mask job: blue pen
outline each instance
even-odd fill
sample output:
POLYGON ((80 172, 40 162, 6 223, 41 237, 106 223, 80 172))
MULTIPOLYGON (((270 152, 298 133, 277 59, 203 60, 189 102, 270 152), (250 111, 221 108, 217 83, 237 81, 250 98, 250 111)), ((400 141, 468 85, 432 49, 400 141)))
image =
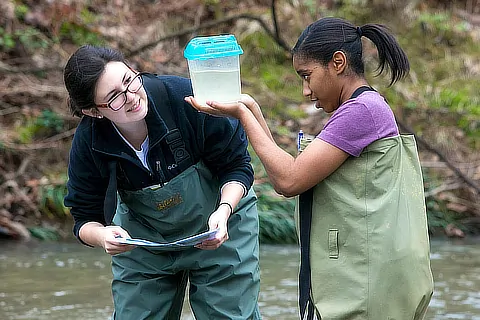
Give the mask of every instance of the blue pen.
POLYGON ((297 150, 300 151, 301 145, 301 140, 303 139, 304 135, 303 131, 301 129, 298 133, 297 146, 297 150))

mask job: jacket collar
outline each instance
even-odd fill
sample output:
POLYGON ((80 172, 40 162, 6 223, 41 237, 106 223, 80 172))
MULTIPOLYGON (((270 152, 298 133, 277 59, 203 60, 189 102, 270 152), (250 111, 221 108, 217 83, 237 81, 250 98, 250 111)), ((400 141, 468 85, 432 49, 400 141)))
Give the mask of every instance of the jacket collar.
MULTIPOLYGON (((104 118, 102 119, 89 118, 92 135, 92 148, 96 151, 112 155, 122 156, 126 153, 133 155, 133 151, 128 148, 121 137, 117 133, 110 120, 104 118)), ((159 113, 160 108, 166 108, 168 111, 170 102, 168 96, 163 97, 157 101, 153 101, 151 91, 153 82, 151 81, 144 84, 148 99, 148 111, 145 120, 147 124, 149 139, 149 146, 152 147, 160 141, 165 138, 169 131, 166 123, 159 113)), ((157 81, 161 81, 160 79, 156 79, 157 81)))

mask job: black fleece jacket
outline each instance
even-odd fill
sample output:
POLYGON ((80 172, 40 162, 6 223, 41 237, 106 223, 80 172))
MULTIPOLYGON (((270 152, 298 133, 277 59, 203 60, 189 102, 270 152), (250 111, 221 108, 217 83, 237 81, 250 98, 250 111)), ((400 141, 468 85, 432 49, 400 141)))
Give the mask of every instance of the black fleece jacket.
POLYGON ((247 150, 248 141, 240 123, 234 119, 212 116, 199 112, 184 101, 184 97, 192 94, 192 87, 189 79, 173 76, 159 76, 144 74, 143 79, 148 98, 148 112, 145 118, 148 127, 149 149, 147 160, 150 171, 144 167, 131 148, 124 142, 108 119, 98 119, 90 117, 83 117, 75 133, 70 152, 68 171, 67 193, 64 203, 70 210, 75 222, 73 231, 77 238, 80 227, 87 222, 94 221, 105 225, 109 224, 114 212, 116 206, 104 207, 107 202, 116 203, 116 189, 107 193, 108 186, 126 190, 138 190, 148 186, 160 184, 167 182, 195 163, 202 160, 222 185, 230 181, 242 182, 248 190, 253 185, 253 170, 250 163, 251 158, 247 150), (167 142, 173 128, 166 119, 165 112, 170 112, 173 125, 179 130, 184 149, 188 155, 187 161, 176 161, 183 158, 175 158, 171 146, 167 142), (164 89, 160 94, 155 89, 163 85, 164 89), (116 179, 109 179, 112 172, 116 173, 116 179))

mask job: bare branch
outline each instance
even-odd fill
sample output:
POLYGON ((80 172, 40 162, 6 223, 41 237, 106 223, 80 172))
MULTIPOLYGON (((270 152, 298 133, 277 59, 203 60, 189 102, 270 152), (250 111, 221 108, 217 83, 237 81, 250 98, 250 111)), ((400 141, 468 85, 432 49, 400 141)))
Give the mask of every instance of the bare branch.
POLYGON ((198 32, 200 30, 210 28, 217 25, 222 24, 241 19, 250 20, 258 22, 271 38, 272 38, 286 51, 290 52, 290 48, 283 40, 278 38, 269 28, 265 22, 261 18, 248 14, 239 14, 221 19, 207 22, 203 24, 190 28, 182 30, 178 32, 168 35, 149 43, 142 46, 129 52, 124 55, 128 58, 132 57, 138 54, 154 47, 160 43, 165 41, 198 32))
POLYGON ((276 5, 275 7, 276 1, 274 0, 272 0, 271 7, 272 19, 274 27, 274 31, 276 39, 280 39, 279 31, 276 14, 276 5))
MULTIPOLYGON (((3 116, 14 113, 18 112, 22 109, 19 107, 9 107, 9 108, 1 110, 0 111, 0 116, 3 116)), ((2 104, 1 102, 0 104, 2 104)))
POLYGON ((2 62, 0 62, 0 74, 28 74, 45 72, 52 71, 62 71, 63 67, 58 65, 54 66, 45 67, 39 68, 16 68, 2 62))
POLYGON ((462 184, 460 183, 454 183, 452 184, 444 184, 432 190, 425 192, 425 198, 432 196, 434 196, 442 192, 451 190, 455 190, 460 188, 462 184))
POLYGON ((461 179, 469 186, 475 190, 477 194, 480 194, 480 187, 471 179, 467 176, 447 159, 445 155, 422 138, 414 133, 412 129, 397 119, 398 125, 404 130, 411 133, 415 136, 417 141, 424 146, 427 150, 436 154, 440 159, 442 161, 461 179))
POLYGON ((5 142, 3 142, 3 146, 7 149, 21 151, 39 150, 44 149, 49 149, 54 148, 59 146, 59 141, 65 138, 72 136, 75 132, 76 128, 74 128, 67 131, 58 134, 47 139, 42 142, 33 144, 23 145, 16 144, 5 142))

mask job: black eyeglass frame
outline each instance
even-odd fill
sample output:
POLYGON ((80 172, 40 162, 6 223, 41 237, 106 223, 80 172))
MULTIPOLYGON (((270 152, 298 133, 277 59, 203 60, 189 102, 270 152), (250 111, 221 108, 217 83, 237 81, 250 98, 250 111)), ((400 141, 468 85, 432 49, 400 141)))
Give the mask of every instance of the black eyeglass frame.
POLYGON ((124 107, 127 101, 127 97, 126 96, 127 92, 136 93, 142 88, 143 84, 143 79, 141 76, 142 74, 143 73, 139 72, 135 74, 135 75, 130 82, 126 87, 125 90, 121 91, 111 98, 109 100, 107 103, 96 105, 97 108, 108 108, 114 111, 118 111, 124 107), (124 100, 121 106, 117 108, 113 108, 111 104, 114 100, 121 96, 123 94, 124 96, 124 100), (140 81, 140 84, 138 88, 139 89, 133 90, 135 91, 130 90, 130 86, 138 77, 140 81))

